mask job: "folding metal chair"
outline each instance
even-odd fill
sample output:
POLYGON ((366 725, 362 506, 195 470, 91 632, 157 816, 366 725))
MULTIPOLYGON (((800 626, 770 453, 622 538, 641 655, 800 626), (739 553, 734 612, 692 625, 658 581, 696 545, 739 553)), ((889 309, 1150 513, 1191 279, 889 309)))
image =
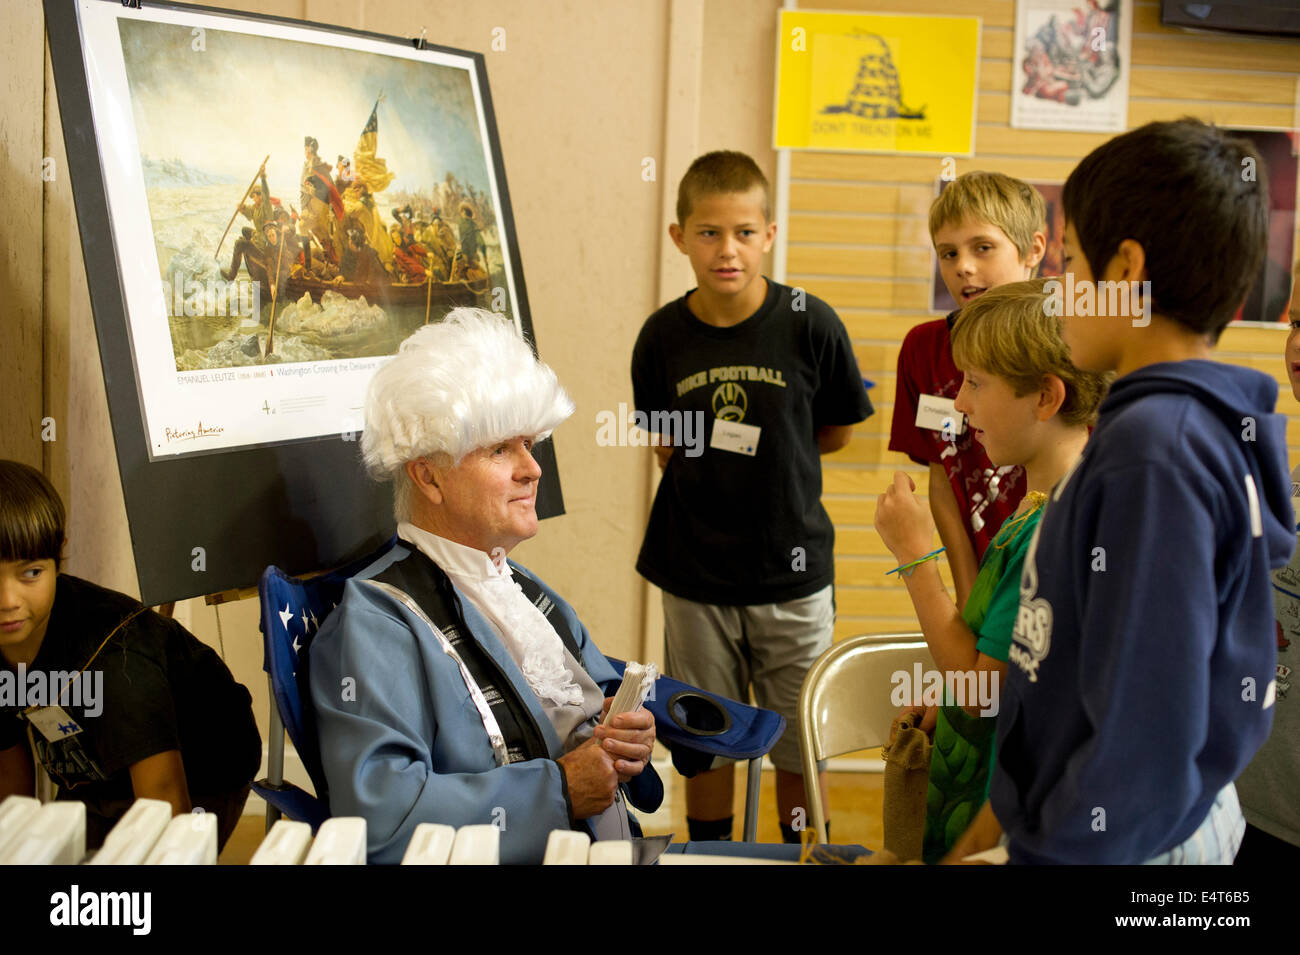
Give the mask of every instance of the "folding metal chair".
POLYGON ((826 816, 817 777, 818 762, 843 753, 880 746, 888 741, 889 728, 899 709, 891 700, 894 673, 902 671, 912 674, 918 662, 923 670, 934 668, 932 657, 921 632, 858 635, 838 643, 821 655, 806 674, 800 693, 800 746, 811 826, 819 842, 828 843, 826 816))

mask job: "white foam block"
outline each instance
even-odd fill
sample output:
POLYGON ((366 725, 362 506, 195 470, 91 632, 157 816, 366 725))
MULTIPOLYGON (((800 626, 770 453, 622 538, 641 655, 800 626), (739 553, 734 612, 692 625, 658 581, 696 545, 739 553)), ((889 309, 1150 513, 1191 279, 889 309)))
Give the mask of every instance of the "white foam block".
POLYGON ((461 826, 457 831, 449 862, 452 865, 499 865, 499 854, 500 832, 494 825, 461 826))
POLYGON ((89 862, 93 865, 141 865, 172 819, 172 805, 166 801, 142 798, 136 800, 107 836, 101 848, 89 862))
POLYGON ((214 814, 202 812, 192 812, 176 816, 170 821, 160 837, 145 859, 144 865, 216 865, 218 852, 217 841, 217 820, 214 814))
POLYGON ((13 795, 0 802, 0 857, 2 857, 9 842, 21 832, 25 831, 41 805, 39 800, 31 797, 13 795))
POLYGON ((633 848, 631 842, 622 840, 595 841, 590 847, 588 865, 633 865, 633 848))
POLYGON ((78 801, 62 801, 41 806, 29 819, 23 829, 7 843, 0 864, 53 865, 74 865, 80 863, 85 853, 86 812, 85 805, 78 801))
POLYGON ((591 839, 586 833, 568 830, 553 830, 549 835, 543 865, 587 865, 591 839))
POLYGON ((250 865, 302 865, 312 844, 311 826, 304 822, 281 819, 275 823, 250 860, 250 865))
POLYGON ((416 827, 401 862, 402 865, 444 865, 448 862, 456 835, 456 829, 449 825, 429 823, 422 823, 416 827))
POLYGON ((315 840, 306 858, 305 865, 366 865, 366 821, 359 817, 336 817, 327 820, 320 826, 315 840))

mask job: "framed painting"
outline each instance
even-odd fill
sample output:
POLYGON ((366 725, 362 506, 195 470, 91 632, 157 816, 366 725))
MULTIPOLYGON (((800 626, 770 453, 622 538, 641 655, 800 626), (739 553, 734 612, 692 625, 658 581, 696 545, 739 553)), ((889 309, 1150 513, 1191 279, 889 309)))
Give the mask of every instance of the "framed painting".
MULTIPOLYGON (((410 333, 461 305, 502 312, 532 342, 533 332, 484 61, 481 54, 334 27, 183 5, 125 6, 115 0, 45 0, 47 27, 90 291, 142 594, 151 603, 251 585, 268 562, 296 572, 345 561, 392 531, 388 492, 367 481, 358 462, 362 405, 370 377, 410 333), (202 574, 190 568, 195 547, 206 555, 202 574)), ((539 457, 546 473, 537 502, 542 517, 564 510, 550 442, 539 457)))

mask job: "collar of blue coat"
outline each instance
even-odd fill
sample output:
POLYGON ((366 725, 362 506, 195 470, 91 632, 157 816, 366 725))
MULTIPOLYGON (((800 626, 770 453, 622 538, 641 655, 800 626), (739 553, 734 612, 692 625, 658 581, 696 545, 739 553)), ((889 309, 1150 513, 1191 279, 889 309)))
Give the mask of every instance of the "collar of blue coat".
MULTIPOLYGON (((451 581, 452 588, 460 604, 462 616, 472 638, 497 665, 536 724, 551 758, 555 759, 564 753, 562 742, 520 669, 486 617, 471 603, 466 594, 451 581)), ((563 613, 578 643, 581 654, 581 663, 598 686, 604 687, 617 680, 619 675, 586 635, 586 631, 566 603, 551 589, 520 565, 511 563, 510 567, 516 575, 528 575, 556 605, 553 613, 563 613)), ((357 576, 361 578, 378 577, 394 564, 407 560, 419 552, 411 543, 399 540, 390 551, 357 576)), ((397 602, 403 613, 423 630, 425 625, 397 602)), ((430 572, 424 563, 440 570, 427 555, 420 554, 427 559, 418 562, 425 573, 430 572)), ((394 599, 385 595, 385 601, 394 599)))

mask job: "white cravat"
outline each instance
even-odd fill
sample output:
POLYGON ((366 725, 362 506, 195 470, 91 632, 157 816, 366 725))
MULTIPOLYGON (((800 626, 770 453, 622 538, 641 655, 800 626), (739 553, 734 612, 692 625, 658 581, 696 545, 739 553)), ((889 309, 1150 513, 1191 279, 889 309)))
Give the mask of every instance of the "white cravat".
MULTIPOLYGON (((399 536, 420 550, 446 572, 453 583, 489 621, 520 668, 568 752, 592 735, 592 728, 603 707, 603 692, 570 654, 545 616, 522 592, 504 558, 499 568, 484 552, 443 538, 403 521, 398 527, 399 536)), ((588 820, 596 839, 632 839, 622 795, 617 793, 613 805, 588 820)))
POLYGON ((572 668, 567 665, 568 657, 560 637, 538 608, 523 593, 503 558, 499 568, 483 551, 442 538, 404 521, 398 528, 399 536, 414 545, 446 572, 454 584, 495 627, 512 657, 520 667, 527 682, 540 701, 558 706, 583 704, 584 692, 572 668))

